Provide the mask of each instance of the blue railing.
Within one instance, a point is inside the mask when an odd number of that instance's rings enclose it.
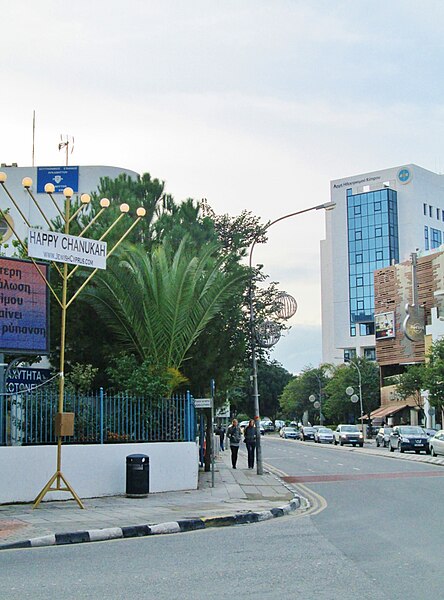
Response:
[[[122,393],[111,395],[100,389],[100,392],[84,394],[65,393],[64,411],[75,413],[74,436],[64,437],[64,443],[80,444],[85,443],[97,444],[110,443],[143,442],[194,441],[196,432],[194,401],[190,394],[174,396],[169,399],[153,399],[130,396]],[[46,389],[42,388],[28,393],[23,393],[0,397],[0,445],[24,445],[53,444],[57,442],[54,427],[54,420],[58,405],[58,393],[56,389]]]

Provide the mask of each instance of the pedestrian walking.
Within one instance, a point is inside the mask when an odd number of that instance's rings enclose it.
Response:
[[[237,469],[236,468],[239,446],[241,439],[241,432],[236,419],[233,419],[232,423],[230,427],[228,427],[227,434],[227,438],[230,443],[231,457],[232,465],[233,469]]]
[[[221,451],[224,451],[224,443],[225,433],[225,429],[222,424],[219,427],[219,431],[220,447]]]
[[[247,447],[248,459],[248,468],[253,470],[254,466],[255,453],[257,438],[257,429],[254,420],[250,419],[248,426],[244,430],[244,440]]]

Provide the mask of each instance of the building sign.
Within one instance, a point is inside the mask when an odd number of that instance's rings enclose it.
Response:
[[[28,255],[35,258],[81,266],[100,269],[106,269],[107,242],[102,241],[98,241],[91,239],[69,235],[57,232],[40,230],[32,228],[28,230]]]
[[[375,339],[377,340],[391,338],[395,337],[395,312],[384,312],[386,313],[375,314],[374,318],[375,322]]]
[[[65,167],[37,167],[37,193],[45,193],[44,187],[48,183],[54,184],[55,188],[55,193],[62,193],[66,187],[71,187],[75,193],[79,191],[79,166],[73,166],[71,167],[67,166]]]
[[[213,407],[213,402],[212,398],[200,398],[198,399],[194,399],[194,404],[196,409],[200,409],[211,408]]]
[[[51,372],[49,369],[16,367],[9,371],[6,381],[6,393],[14,394],[23,391],[31,391],[46,382],[51,376]]]
[[[49,354],[49,333],[48,329],[49,317],[49,303],[47,286],[33,262],[1,257],[0,259],[0,352],[32,354]],[[42,274],[48,279],[49,267],[44,264],[39,264]]]
[[[412,173],[408,168],[404,167],[399,170],[397,175],[398,179],[401,184],[405,184],[410,183],[410,182],[412,178]]]

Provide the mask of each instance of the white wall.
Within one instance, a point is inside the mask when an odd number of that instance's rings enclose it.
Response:
[[[62,445],[62,472],[77,494],[82,498],[124,494],[126,479],[126,456],[139,453],[148,455],[150,460],[150,492],[174,491],[196,489],[198,482],[198,448],[194,442],[172,442],[166,443],[113,444],[95,445]],[[56,446],[37,446],[19,447],[0,447],[0,503],[28,502],[34,499],[56,471]],[[46,500],[71,498],[70,494],[63,492],[52,492],[45,496]]]

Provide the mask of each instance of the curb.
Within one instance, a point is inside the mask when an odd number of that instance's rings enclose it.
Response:
[[[144,537],[154,535],[181,533],[215,527],[221,527],[245,524],[256,523],[287,515],[302,506],[300,496],[295,496],[289,503],[281,507],[259,512],[243,512],[232,515],[188,519],[151,525],[144,524],[132,526],[101,529],[96,529],[66,533],[59,533],[8,544],[0,545],[0,550],[33,548],[38,547],[74,544],[127,538]]]

